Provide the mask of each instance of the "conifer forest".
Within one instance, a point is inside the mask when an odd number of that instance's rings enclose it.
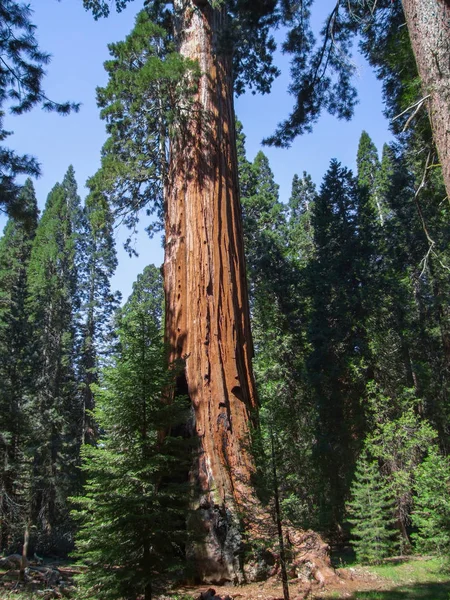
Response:
[[[321,31],[313,23],[319,3],[312,0],[145,0],[126,39],[108,45],[107,84],[97,88],[98,109],[107,131],[99,169],[91,173],[83,199],[69,155],[66,173],[45,198],[38,198],[33,184],[41,169],[38,157],[14,151],[9,120],[39,107],[68,116],[83,110],[75,98],[54,98],[46,93],[46,53],[33,22],[33,1],[0,0],[0,208],[7,218],[0,245],[0,598],[89,598],[99,600],[233,600],[234,595],[269,600],[250,585],[271,580],[278,587],[269,598],[449,598],[450,582],[435,595],[359,595],[355,582],[367,568],[405,560],[439,559],[446,574],[450,549],[450,4],[448,0],[333,0]],[[384,109],[392,134],[389,142],[378,148],[365,130],[361,132],[353,171],[336,160],[321,165],[324,176],[319,186],[300,164],[288,198],[282,198],[264,147],[288,148],[297,137],[312,131],[323,113],[351,121],[358,98],[354,48],[365,57],[382,85]],[[234,112],[234,98],[248,91],[266,95],[278,75],[276,44],[290,61],[291,114],[279,113],[279,123],[252,161],[247,154],[245,128]],[[132,236],[142,225],[152,235],[163,233],[164,265],[147,265],[125,299],[110,283],[118,265],[114,228],[119,222],[129,228],[128,251],[133,253]],[[110,13],[124,10],[129,0],[65,0],[82,4],[92,19],[107,19]],[[227,596],[207,586],[237,586]],[[354,587],[338,595],[351,579]]]

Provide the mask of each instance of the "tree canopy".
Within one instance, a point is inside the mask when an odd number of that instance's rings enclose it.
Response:
[[[23,174],[35,176],[40,175],[40,166],[36,158],[26,154],[21,156],[2,144],[12,132],[4,128],[5,106],[12,115],[20,115],[40,105],[44,110],[57,112],[64,115],[79,108],[79,104],[72,102],[59,103],[47,97],[43,87],[43,79],[45,75],[45,66],[50,62],[50,55],[41,50],[35,37],[35,27],[32,22],[32,10],[30,6],[14,0],[1,0],[0,5],[0,143],[0,203],[11,213],[23,210],[18,198],[19,187],[16,182],[16,176]]]

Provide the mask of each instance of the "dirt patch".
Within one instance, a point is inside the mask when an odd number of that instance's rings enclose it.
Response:
[[[74,585],[73,578],[74,574],[79,573],[79,569],[67,564],[62,564],[61,561],[42,563],[44,562],[27,561],[27,566],[21,575],[15,555],[10,556],[0,560],[0,599],[11,594],[22,593],[31,596],[35,594],[45,600],[50,600],[53,598],[66,598],[75,597],[76,589]]]
[[[389,582],[366,569],[358,567],[354,568],[337,569],[339,580],[322,587],[316,583],[307,583],[292,579],[289,583],[290,600],[296,600],[336,598],[351,598],[356,591],[375,591],[389,588]],[[191,596],[195,600],[203,600],[209,597],[210,600],[218,600],[218,596],[223,600],[283,600],[283,592],[280,578],[276,576],[263,582],[247,584],[240,586],[209,586],[205,585],[199,586],[184,586],[177,589],[175,594]],[[210,590],[215,592],[207,594]]]

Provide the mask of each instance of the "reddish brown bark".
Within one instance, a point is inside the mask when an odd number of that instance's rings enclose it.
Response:
[[[402,2],[413,50],[422,84],[424,97],[429,95],[427,102],[434,137],[443,171],[444,180],[448,196],[450,197],[450,0],[403,0]]]
[[[166,303],[166,331],[173,358],[186,357],[185,375],[188,393],[195,411],[195,425],[200,444],[200,452],[196,476],[200,490],[197,509],[205,530],[204,554],[197,559],[203,579],[235,579],[240,574],[239,555],[241,544],[238,515],[253,496],[250,480],[254,465],[247,448],[250,421],[257,403],[251,365],[252,351],[242,235],[241,213],[237,180],[231,59],[220,51],[218,35],[226,18],[225,10],[215,10],[207,3],[178,0],[174,3],[179,49],[183,56],[198,61],[201,74],[191,118],[185,131],[178,131],[172,150],[166,208],[166,240],[164,272]]]
[[[226,10],[213,7],[207,0],[174,0],[175,31],[179,50],[184,57],[198,61],[201,73],[195,100],[186,125],[178,130],[172,142],[166,198],[166,239],[164,271],[166,306],[166,335],[173,359],[186,358],[184,380],[179,382],[181,390],[188,393],[195,412],[195,428],[200,448],[194,472],[198,493],[194,506],[197,518],[194,523],[204,531],[203,542],[196,545],[195,554],[198,576],[204,581],[242,580],[244,571],[249,579],[254,578],[255,565],[242,565],[243,533],[252,538],[267,538],[269,548],[276,537],[274,524],[258,502],[252,486],[253,460],[248,449],[250,424],[257,414],[257,402],[251,364],[252,350],[237,171],[231,56],[226,54],[221,47],[220,34],[226,24]],[[313,532],[300,533],[291,528],[287,530],[296,564],[309,564],[310,576],[322,581],[335,575],[329,564],[326,544]]]

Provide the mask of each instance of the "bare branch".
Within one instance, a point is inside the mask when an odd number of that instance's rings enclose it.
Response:
[[[430,94],[429,94],[424,97],[407,108],[399,114],[392,119],[393,122],[417,106],[420,108],[425,101],[430,98]],[[416,113],[418,109],[414,112],[414,114]]]

